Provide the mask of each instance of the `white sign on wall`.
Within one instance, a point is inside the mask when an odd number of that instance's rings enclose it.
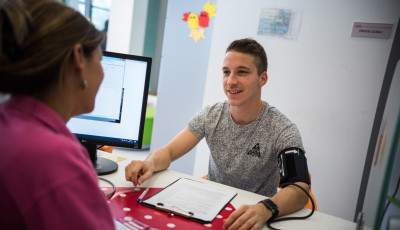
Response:
[[[351,36],[354,37],[358,37],[379,38],[383,38],[387,39],[390,37],[393,25],[394,24],[378,23],[372,23],[358,22],[354,22],[353,25]]]

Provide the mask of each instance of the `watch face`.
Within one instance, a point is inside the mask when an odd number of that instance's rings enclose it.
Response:
[[[277,211],[278,209],[277,205],[272,201],[271,200],[267,200],[268,205],[273,211]]]

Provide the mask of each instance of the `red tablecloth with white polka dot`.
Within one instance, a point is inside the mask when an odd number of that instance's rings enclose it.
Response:
[[[146,207],[136,202],[138,198],[146,188],[130,187],[118,187],[114,195],[108,201],[114,217],[116,220],[130,229],[138,230],[151,229],[187,229],[191,230],[204,229],[222,229],[223,219],[226,219],[235,209],[230,203],[223,209],[211,223],[205,224],[200,223],[175,215],[171,215],[165,212]],[[162,188],[150,188],[144,199],[152,195]],[[102,188],[105,193],[110,192],[112,188]]]

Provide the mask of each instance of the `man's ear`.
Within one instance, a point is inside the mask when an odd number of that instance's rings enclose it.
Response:
[[[76,44],[73,49],[72,54],[72,65],[74,72],[75,70],[79,77],[80,76],[82,75],[84,67],[84,57],[83,48],[81,44]]]
[[[266,71],[264,71],[260,76],[260,85],[261,87],[265,85],[266,84],[268,80],[268,76]]]

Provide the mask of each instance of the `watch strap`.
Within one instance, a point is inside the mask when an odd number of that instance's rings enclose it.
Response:
[[[271,210],[272,214],[271,218],[267,221],[270,221],[274,219],[278,216],[279,212],[279,208],[278,207],[273,201],[269,199],[266,199],[259,202],[262,203],[266,206],[266,208]]]

